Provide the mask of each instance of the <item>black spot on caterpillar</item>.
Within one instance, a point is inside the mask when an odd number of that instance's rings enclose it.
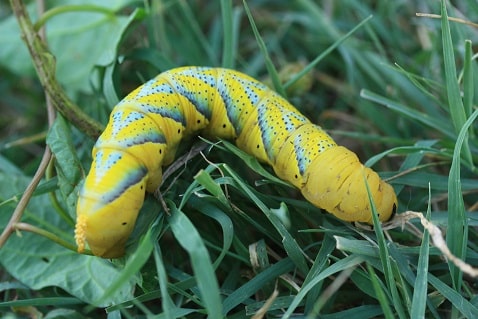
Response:
[[[277,175],[297,187],[308,201],[346,221],[372,223],[372,215],[364,178],[368,184],[381,221],[387,221],[396,210],[397,200],[393,187],[381,180],[373,170],[362,165],[355,154],[342,146],[338,146],[329,135],[318,126],[313,124],[282,97],[257,80],[236,71],[218,68],[198,67],[183,67],[164,72],[133,91],[115,107],[105,130],[98,140],[92,152],[93,164],[78,198],[75,236],[79,252],[83,251],[87,242],[94,255],[109,258],[123,256],[126,241],[132,231],[146,191],[153,192],[160,184],[162,177],[162,166],[169,164],[173,161],[178,144],[183,137],[200,131],[205,135],[234,140],[237,146],[271,166]]]

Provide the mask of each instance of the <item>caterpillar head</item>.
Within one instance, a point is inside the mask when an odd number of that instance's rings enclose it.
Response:
[[[97,154],[79,196],[77,206],[77,222],[75,232],[75,239],[77,243],[79,252],[83,252],[86,242],[94,255],[106,258],[114,258],[121,257],[124,253],[125,244],[134,227],[140,209],[144,201],[147,177],[146,170],[127,154],[123,154],[115,160],[114,165],[105,169],[96,163],[106,156],[104,154]],[[106,158],[111,158],[111,154],[107,154]]]
[[[307,181],[301,191],[305,198],[315,205],[326,210],[342,220],[372,224],[372,213],[367,190],[367,184],[381,222],[388,221],[397,210],[397,200],[395,192],[392,187],[381,179],[376,172],[362,165],[354,153],[343,147],[335,147],[329,149],[319,156],[311,163],[306,172]]]

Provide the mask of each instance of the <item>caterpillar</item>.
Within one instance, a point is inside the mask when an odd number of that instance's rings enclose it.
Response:
[[[297,187],[308,201],[345,221],[372,223],[372,215],[365,180],[371,193],[381,221],[389,220],[397,208],[397,198],[392,187],[380,179],[377,173],[361,164],[355,153],[337,144],[324,130],[312,123],[282,97],[262,83],[242,73],[230,69],[203,67],[182,67],[163,72],[136,89],[124,98],[112,111],[107,127],[97,141],[92,152],[93,163],[78,196],[75,238],[79,252],[83,252],[87,243],[94,255],[106,258],[116,258],[124,255],[125,243],[132,231],[146,192],[152,192],[160,185],[162,178],[162,167],[172,162],[179,143],[183,137],[200,132],[206,136],[234,140],[237,146],[273,168],[277,176]]]

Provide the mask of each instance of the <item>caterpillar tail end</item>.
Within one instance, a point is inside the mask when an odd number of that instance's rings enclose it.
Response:
[[[328,149],[311,163],[306,173],[307,181],[301,189],[302,193],[307,200],[316,206],[324,209],[344,221],[374,224],[370,199],[374,202],[380,222],[385,222],[391,219],[397,210],[397,198],[393,187],[380,179],[379,175],[371,169],[363,166],[360,162],[356,154],[343,147],[339,146]],[[332,181],[325,184],[324,181]]]
[[[86,243],[86,217],[83,215],[78,215],[77,218],[75,229],[75,239],[78,249],[77,247],[77,252],[79,253],[83,253],[85,249]]]

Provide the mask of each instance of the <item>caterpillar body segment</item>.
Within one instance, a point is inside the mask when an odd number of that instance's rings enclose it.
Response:
[[[297,187],[310,202],[344,220],[372,223],[372,217],[365,183],[366,179],[381,221],[387,221],[396,209],[397,201],[393,188],[381,180],[375,172],[363,166],[353,152],[337,145],[329,135],[318,126],[313,124],[282,97],[257,80],[236,71],[219,68],[197,67],[183,67],[164,72],[133,91],[114,108],[107,127],[94,146],[92,167],[79,194],[75,236],[80,252],[84,249],[86,242],[95,255],[107,258],[115,258],[124,254],[124,245],[133,228],[146,191],[152,192],[159,186],[162,176],[162,167],[171,163],[174,159],[179,142],[186,136],[200,133],[207,136],[234,140],[237,146],[272,167],[277,175]]]

